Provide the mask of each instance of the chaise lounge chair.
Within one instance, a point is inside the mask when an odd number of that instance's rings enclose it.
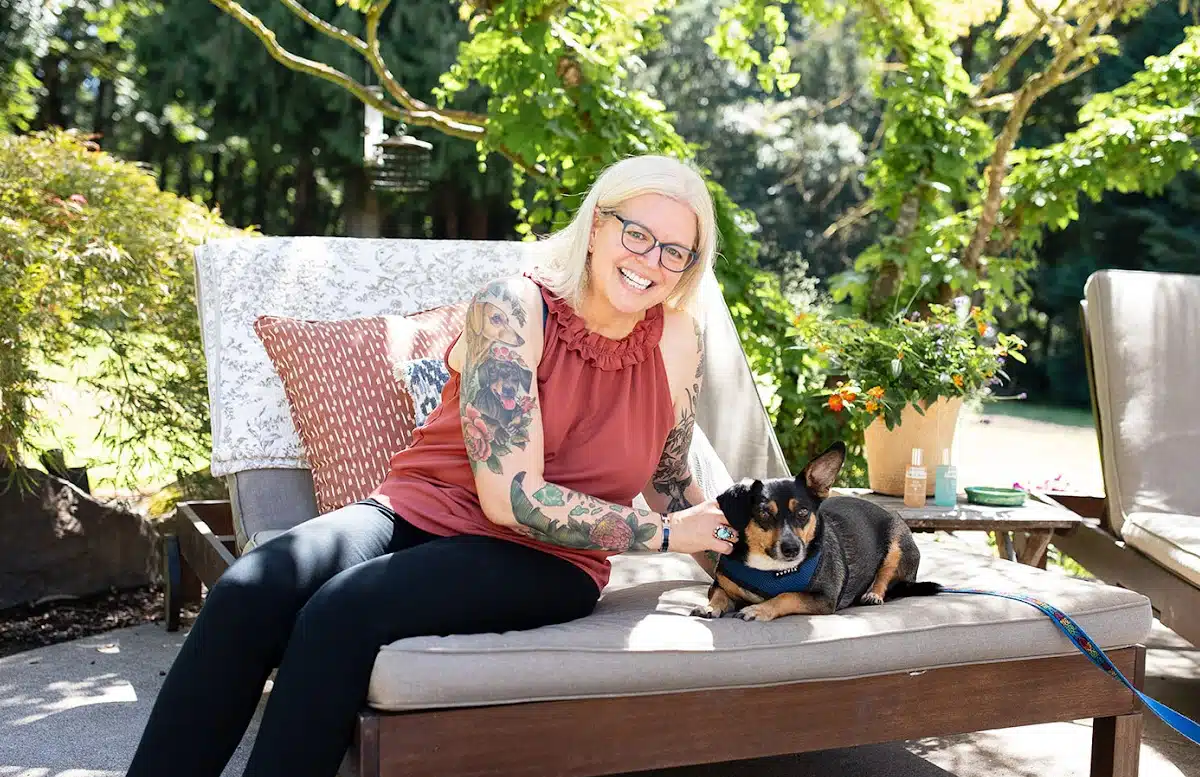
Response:
[[[616,557],[611,581],[594,613],[576,622],[524,632],[400,640],[381,649],[342,775],[378,776],[557,775],[578,777],[800,752],[1094,717],[1092,777],[1136,776],[1142,728],[1141,705],[1133,693],[1089,663],[1041,613],[1021,603],[997,598],[945,595],[815,617],[790,617],[767,623],[698,619],[686,614],[704,599],[707,577],[689,557],[668,555]],[[406,314],[466,299],[490,279],[517,271],[523,243],[322,238],[261,238],[212,242],[196,252],[197,287],[211,397],[214,474],[227,479],[230,502],[180,503],[168,543],[169,627],[177,625],[177,606],[203,583],[212,584],[237,553],[317,514],[313,481],[278,377],[252,327],[259,314],[335,320],[383,313]],[[710,496],[738,477],[784,475],[788,472],[715,279],[708,277],[702,321],[708,357],[691,461],[698,478]],[[1140,688],[1151,605],[1140,593],[1068,578],[1000,559],[957,552],[921,537],[923,578],[950,584],[1028,593],[1052,602],[1074,617]]]
[[[1161,622],[1194,644],[1200,645],[1200,482],[1194,469],[1200,458],[1200,416],[1195,405],[1200,389],[1200,276],[1157,272],[1106,270],[1092,274],[1085,286],[1085,298],[1081,303],[1088,377],[1101,456],[1105,497],[1086,505],[1083,500],[1061,500],[1069,507],[1092,518],[1081,530],[1055,540],[1057,546],[1102,580],[1146,594]]]

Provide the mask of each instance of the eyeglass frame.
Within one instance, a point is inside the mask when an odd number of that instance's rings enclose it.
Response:
[[[699,259],[697,251],[687,248],[681,244],[675,243],[665,243],[659,240],[647,226],[639,222],[623,217],[612,208],[601,208],[600,213],[616,218],[622,224],[621,239],[624,248],[640,256],[645,256],[658,247],[659,251],[658,265],[665,270],[678,274],[682,274],[693,267]],[[651,245],[644,252],[639,252],[625,245],[624,241],[625,233],[630,225],[635,225],[645,231],[652,241]],[[666,266],[662,260],[662,252],[667,247],[674,247],[686,252],[689,261],[681,270],[675,270]]]

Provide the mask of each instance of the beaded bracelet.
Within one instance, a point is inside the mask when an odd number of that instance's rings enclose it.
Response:
[[[662,540],[660,545],[659,552],[667,552],[669,547],[670,525],[670,517],[663,513],[662,518],[663,533]]]

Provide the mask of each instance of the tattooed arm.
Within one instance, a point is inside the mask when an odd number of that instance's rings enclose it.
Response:
[[[642,494],[651,510],[668,513],[685,510],[705,501],[705,495],[690,471],[689,457],[695,421],[695,409],[702,383],[704,356],[702,334],[697,323],[689,317],[678,314],[664,330],[663,350],[676,411],[676,424],[668,435],[658,467]],[[714,575],[716,555],[712,550],[691,554],[707,573]]]
[[[540,289],[526,278],[516,278],[493,283],[476,295],[469,306],[463,335],[460,408],[467,451],[474,474],[481,505],[489,520],[522,533],[559,546],[620,552],[657,550],[661,540],[662,514],[623,506],[550,483],[543,478],[544,446],[536,373],[543,345]]]

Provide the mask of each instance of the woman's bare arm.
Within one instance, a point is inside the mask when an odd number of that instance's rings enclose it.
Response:
[[[464,436],[482,508],[491,521],[527,535],[563,547],[621,552],[657,550],[661,540],[662,516],[659,512],[622,506],[544,480],[544,443],[536,373],[543,345],[540,290],[528,280],[517,278],[493,283],[472,298],[464,330],[460,407]]]

